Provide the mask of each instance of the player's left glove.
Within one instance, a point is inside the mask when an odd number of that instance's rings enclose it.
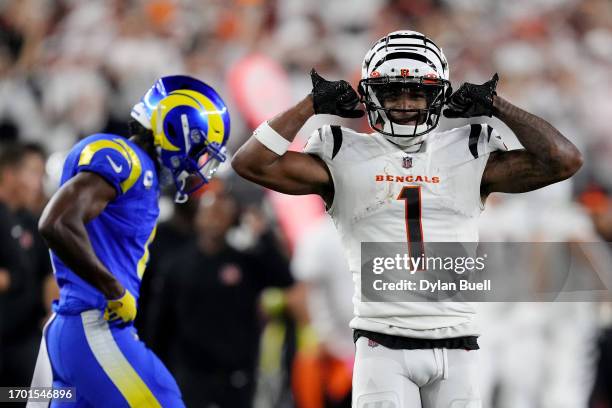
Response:
[[[490,80],[480,85],[465,83],[455,92],[448,98],[447,107],[442,113],[448,118],[467,118],[479,116],[486,116],[491,117],[493,113],[493,98],[496,94],[496,88],[499,77],[496,72]]]
[[[104,319],[108,321],[118,321],[120,320],[124,323],[129,323],[135,319],[137,312],[137,308],[136,301],[132,294],[126,289],[124,293],[120,298],[109,300],[107,300],[107,304],[104,315]]]
[[[364,112],[356,108],[360,100],[358,95],[348,82],[344,80],[334,81],[330,81],[326,80],[318,74],[314,68],[310,72],[313,87],[312,91],[313,101],[313,107],[316,114],[329,114],[347,118],[358,118],[363,116]]]

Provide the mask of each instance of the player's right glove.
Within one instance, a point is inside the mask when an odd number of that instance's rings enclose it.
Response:
[[[448,118],[469,118],[479,116],[486,116],[491,117],[493,113],[493,97],[497,95],[496,88],[499,77],[496,72],[490,80],[482,84],[478,85],[470,83],[465,83],[447,99],[447,107],[442,113]]]
[[[312,91],[314,112],[317,114],[329,114],[347,118],[358,118],[363,116],[364,112],[356,108],[360,100],[358,95],[348,82],[344,80],[334,81],[330,81],[326,80],[319,75],[314,68],[310,72],[313,87]]]
[[[126,289],[124,293],[120,298],[109,300],[107,300],[107,304],[104,315],[104,319],[108,321],[121,321],[124,323],[129,323],[135,319],[137,312],[137,308],[136,301],[132,294]]]

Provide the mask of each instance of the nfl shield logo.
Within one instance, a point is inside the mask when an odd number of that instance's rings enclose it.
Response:
[[[407,156],[403,158],[402,163],[403,168],[410,169],[412,166],[412,158],[408,156]]]

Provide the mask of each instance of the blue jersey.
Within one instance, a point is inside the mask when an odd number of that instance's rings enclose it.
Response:
[[[72,148],[64,164],[61,181],[62,185],[80,172],[92,172],[102,177],[117,190],[117,195],[96,218],[85,225],[95,254],[119,282],[137,298],[143,273],[149,257],[148,247],[154,238],[156,224],[159,213],[159,188],[158,177],[153,160],[139,146],[124,138],[110,134],[95,134],[84,139]],[[60,288],[60,299],[56,311],[60,313],[74,314],[90,309],[105,309],[106,300],[103,294],[72,271],[51,250],[51,257],[57,281]]]

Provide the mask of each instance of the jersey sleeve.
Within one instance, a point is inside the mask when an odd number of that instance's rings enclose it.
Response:
[[[343,142],[343,132],[340,126],[334,125],[326,125],[313,132],[309,138],[302,152],[315,155],[323,160],[331,177],[334,188],[334,196],[333,203],[327,207],[327,211],[331,214],[334,210],[338,197],[342,195],[339,191],[338,176],[341,172],[342,160],[336,157],[341,150]]]
[[[508,149],[503,139],[499,132],[488,124],[480,124],[480,130],[478,144],[478,151],[479,155],[485,155],[495,151],[507,151]]]
[[[483,174],[489,159],[490,153],[498,151],[507,151],[508,149],[501,136],[497,130],[487,124],[471,124],[469,147],[470,152],[473,156],[474,160],[472,161],[477,177],[478,183],[473,185],[473,196],[478,198],[478,204],[481,209],[484,209],[484,203],[481,196],[481,185]]]
[[[99,139],[88,144],[82,149],[79,156],[75,173],[86,171],[94,173],[102,177],[116,189],[118,196],[124,193],[129,189],[128,185],[134,164],[133,155],[121,144],[113,140]]]
[[[304,148],[305,153],[313,154],[318,156],[326,162],[332,160],[338,153],[342,144],[342,132],[339,126],[331,125],[325,125],[311,134]]]

